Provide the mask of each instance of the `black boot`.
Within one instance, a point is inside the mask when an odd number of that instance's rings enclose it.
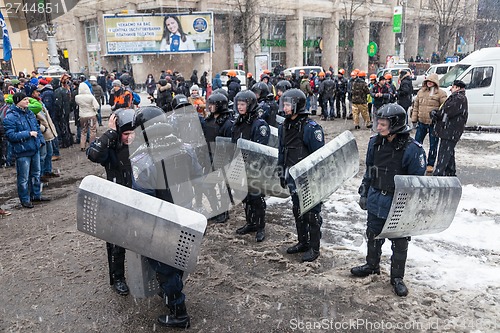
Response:
[[[158,321],[161,325],[169,327],[185,328],[189,328],[190,324],[190,319],[187,313],[186,307],[184,301],[178,304],[171,304],[175,299],[173,297],[167,305],[171,313],[166,315],[161,315],[158,317]],[[169,302],[168,298],[165,299]]]
[[[257,230],[256,237],[256,242],[262,242],[265,238],[265,211],[263,211],[255,214]]]
[[[252,219],[252,215],[254,214],[254,211],[249,203],[246,203],[245,211],[246,219],[246,224],[242,227],[238,228],[236,231],[237,234],[243,235],[248,234],[248,233],[257,231],[257,227],[255,223],[255,219]]]
[[[376,235],[372,232],[367,230],[367,255],[366,259],[367,263],[364,265],[351,268],[351,274],[358,277],[365,277],[371,274],[375,274],[380,275],[380,269],[379,265],[382,251],[381,250],[384,240],[375,240]]]
[[[115,279],[113,285],[113,287],[116,293],[120,295],[125,296],[129,294],[129,289],[126,283],[125,279]]]
[[[293,206],[293,211],[297,232],[298,240],[297,244],[288,248],[287,251],[288,254],[292,254],[309,251],[308,230],[308,225],[304,223],[303,219],[300,215],[299,207]]]
[[[107,242],[106,244],[108,257],[109,274],[110,280],[110,285],[113,285],[114,290],[120,295],[128,295],[129,289],[125,281],[125,269],[124,265],[125,257],[125,249],[119,246]]]
[[[321,233],[320,229],[322,223],[322,219],[319,213],[307,212],[303,217],[305,222],[309,227],[310,243],[310,247],[308,251],[303,255],[302,260],[304,262],[311,262],[315,260],[319,257],[320,253],[319,249],[320,245]]]
[[[403,281],[405,270],[405,265],[407,256],[408,244],[408,238],[399,238],[397,239],[393,239],[391,248],[394,254],[391,257],[391,284],[393,285],[394,291],[398,296],[407,296],[408,290]]]

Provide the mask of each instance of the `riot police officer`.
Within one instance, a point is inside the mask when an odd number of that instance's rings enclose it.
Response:
[[[213,147],[215,147],[216,136],[227,137],[231,137],[231,131],[234,124],[234,119],[232,114],[232,110],[228,110],[228,99],[223,93],[212,93],[207,100],[209,115],[205,121],[205,137],[207,141],[210,153],[210,159],[213,164]],[[229,218],[229,213],[226,211],[214,217],[212,220],[217,223],[221,223],[227,221]],[[226,207],[229,208],[228,202]],[[225,191],[225,189],[221,189],[221,191]]]
[[[292,209],[295,220],[298,238],[298,243],[287,249],[287,253],[291,254],[305,252],[302,258],[302,261],[312,262],[320,255],[319,249],[321,234],[320,228],[322,223],[321,210],[321,202],[310,210],[301,215],[295,184],[288,173],[288,169],[324,145],[324,135],[322,127],[314,121],[308,117],[308,113],[306,110],[306,96],[301,90],[297,89],[286,90],[280,100],[280,109],[283,109],[285,114],[285,121],[279,128],[279,143],[278,162],[281,172],[280,178],[282,187],[288,187],[292,196],[292,201],[293,205]]]
[[[271,93],[267,84],[261,81],[255,84],[250,90],[255,93],[259,106],[262,112],[259,116],[269,124],[267,125],[276,127],[277,123],[276,120],[276,116],[278,112],[278,106],[274,100],[274,96],[272,92]]]
[[[136,142],[139,138],[144,142],[131,154],[131,160],[133,171],[133,188],[139,191],[186,208],[191,209],[194,192],[191,180],[201,176],[201,169],[193,149],[175,136],[173,128],[167,121],[161,108],[149,106],[138,110],[134,118],[133,124],[136,132]],[[167,306],[170,310],[169,314],[159,316],[158,320],[161,325],[171,327],[189,328],[190,318],[187,313],[182,279],[183,271],[161,262],[148,258],[149,264],[156,273],[157,279]]]
[[[290,81],[286,80],[280,80],[276,85],[276,89],[277,93],[276,98],[277,96],[278,102],[281,97],[287,90],[292,89],[292,85],[291,85]],[[281,111],[283,110],[279,109],[278,113],[283,112]]]
[[[232,142],[236,144],[238,139],[241,138],[265,145],[269,143],[270,129],[266,121],[259,117],[260,109],[257,102],[257,97],[252,91],[246,90],[237,94],[234,101],[239,114],[232,129]],[[261,243],[265,238],[265,215],[266,203],[264,199],[264,195],[260,193],[252,193],[249,188],[249,192],[244,201],[245,206],[246,224],[235,232],[242,235],[252,232],[256,232],[256,241]]]
[[[129,158],[129,146],[135,138],[132,124],[135,113],[134,109],[120,109],[111,115],[108,122],[108,130],[98,138],[92,142],[87,150],[87,157],[93,162],[99,163],[105,167],[107,178],[108,180],[130,188],[132,187],[132,170]],[[120,295],[126,295],[130,292],[125,279],[125,269],[124,265],[125,259],[125,249],[114,244],[106,243],[108,259],[110,282],[116,292]]]
[[[380,274],[380,261],[384,239],[374,239],[382,230],[387,219],[392,202],[395,189],[394,175],[424,175],[426,167],[425,154],[423,146],[408,135],[412,127],[407,125],[407,117],[404,108],[397,104],[386,104],[377,111],[377,135],[372,137],[369,142],[366,158],[366,170],[360,187],[358,191],[361,197],[359,203],[361,208],[368,211],[366,236],[367,234],[367,249],[366,264],[351,269],[351,274],[358,277],[363,277],[373,274]],[[391,258],[391,282],[395,293],[399,296],[406,296],[409,292],[403,281],[409,238],[391,239],[393,254]]]

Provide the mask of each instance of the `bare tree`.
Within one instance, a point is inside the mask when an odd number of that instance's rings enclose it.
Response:
[[[339,34],[339,41],[342,46],[342,51],[340,52],[339,65],[345,68],[352,69],[353,67],[353,49],[355,41],[355,26],[356,20],[360,18],[360,12],[362,8],[366,7],[369,1],[367,0],[341,0],[336,6],[341,6],[340,25],[338,28]]]
[[[448,52],[450,45],[454,47],[457,39],[457,34],[460,29],[474,24],[474,22],[476,15],[475,9],[477,0],[430,0],[431,7],[434,13],[433,21],[436,25],[438,42],[438,51],[441,56],[445,56]]]
[[[235,19],[235,23],[237,37],[241,42],[244,59],[244,70],[249,71],[249,58],[250,50],[256,42],[260,40],[260,31],[259,22],[255,23],[259,16],[257,9],[260,5],[258,0],[236,0],[236,4],[235,4],[237,12]]]
[[[479,0],[478,5],[478,10],[477,31],[476,48],[489,47],[495,46],[498,42],[498,37],[500,34],[500,16],[497,14],[500,13],[500,2],[497,0]]]

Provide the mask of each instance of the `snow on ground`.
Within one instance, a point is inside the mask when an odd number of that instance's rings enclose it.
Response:
[[[464,132],[464,133],[461,138],[463,140],[488,141],[499,142],[500,142],[500,133],[491,133],[471,132]]]

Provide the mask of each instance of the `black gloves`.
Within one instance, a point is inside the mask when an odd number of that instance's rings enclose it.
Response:
[[[361,209],[363,210],[367,210],[367,197],[363,196],[361,196],[358,203]]]

